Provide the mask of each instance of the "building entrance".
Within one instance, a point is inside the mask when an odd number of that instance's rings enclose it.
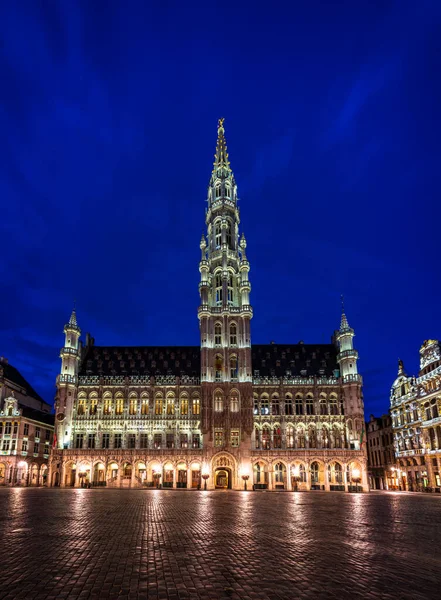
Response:
[[[215,487],[218,489],[231,489],[231,473],[229,469],[224,468],[216,469],[215,480]]]

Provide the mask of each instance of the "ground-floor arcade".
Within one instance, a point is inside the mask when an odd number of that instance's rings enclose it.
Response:
[[[40,486],[47,485],[48,469],[47,461],[33,459],[26,459],[20,456],[16,456],[8,455],[0,458],[0,485],[11,486],[20,486],[24,487],[33,486],[35,487]]]

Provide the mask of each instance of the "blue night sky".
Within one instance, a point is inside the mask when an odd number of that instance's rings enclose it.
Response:
[[[328,342],[340,319],[340,293],[344,293],[348,319],[355,332],[367,414],[385,412],[399,356],[411,373],[418,370],[418,348],[426,338],[440,338],[439,222],[441,194],[441,5],[440,1],[238,2],[31,1],[1,3],[0,14],[1,133],[0,188],[2,244],[0,349],[48,401],[53,401],[64,327],[76,298],[79,325],[103,345],[198,344],[198,265],[207,187],[215,148],[217,119],[224,115],[229,154],[239,189],[242,229],[247,237],[254,312],[252,334],[254,343]]]

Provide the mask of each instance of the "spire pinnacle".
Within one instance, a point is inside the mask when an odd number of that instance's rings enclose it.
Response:
[[[78,326],[76,317],[76,313],[75,304],[69,320],[69,325],[75,326],[76,327]]]
[[[342,310],[341,319],[340,330],[347,329],[349,328],[349,326],[347,318],[345,314],[344,303],[344,297],[342,293],[341,296],[341,304]]]
[[[405,375],[404,366],[404,364],[402,360],[400,359],[398,359],[398,375]]]
[[[230,164],[227,149],[226,138],[225,140],[224,118],[220,118],[218,122],[218,127],[217,131],[218,135],[217,140],[215,157],[215,161],[213,164],[213,174],[216,170],[216,169],[224,167],[225,169],[230,170]]]

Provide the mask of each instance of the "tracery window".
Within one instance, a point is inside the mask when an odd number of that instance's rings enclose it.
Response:
[[[200,413],[200,399],[196,397],[192,399],[192,409],[193,415],[199,415]]]
[[[308,438],[309,444],[309,448],[316,448],[317,446],[317,439],[316,432],[315,428],[310,428],[309,431]]]
[[[222,356],[218,355],[215,358],[215,381],[221,381],[222,379]]]
[[[175,411],[175,400],[174,396],[168,396],[167,399],[167,407],[166,411],[167,415],[174,415]]]
[[[155,415],[162,415],[163,411],[163,400],[161,396],[157,396],[155,399]]]
[[[215,244],[215,248],[218,249],[221,247],[221,225],[219,222],[215,224],[214,229]]]
[[[123,414],[124,406],[124,398],[121,396],[117,396],[115,400],[115,414],[117,415],[121,415]]]
[[[226,231],[226,241],[228,248],[232,249],[232,226],[229,222]]]
[[[215,195],[216,199],[221,198],[221,185],[219,184],[217,184],[215,190]]]
[[[296,415],[303,415],[303,397],[300,395],[296,395],[295,402],[296,411]]]
[[[285,414],[288,415],[293,415],[293,407],[292,398],[290,395],[286,395],[285,400]]]
[[[258,415],[259,413],[259,406],[258,395],[256,394],[253,395],[254,403],[254,415]]]
[[[110,415],[111,413],[111,399],[110,395],[106,395],[103,399],[103,414],[106,415]]]
[[[220,323],[216,323],[215,325],[214,334],[214,339],[215,345],[221,345],[222,343],[222,326]]]
[[[306,483],[306,470],[304,465],[302,464],[299,465],[299,470],[300,480],[302,483]]]
[[[285,476],[285,468],[283,464],[284,463],[277,463],[275,466],[274,470],[275,474],[275,483],[283,484],[285,479],[284,474]]]
[[[314,413],[314,407],[313,396],[310,394],[308,394],[306,398],[306,414],[309,415],[313,415]]]
[[[214,397],[214,408],[215,412],[222,412],[223,410],[223,395],[221,391],[216,389]]]
[[[79,416],[84,415],[85,415],[86,407],[86,399],[84,398],[79,398],[78,402],[78,406],[77,413]]]
[[[259,428],[255,427],[255,447],[256,449],[260,449],[260,432]]]
[[[238,379],[238,360],[236,355],[232,355],[230,358],[230,380],[233,381],[237,381]]]
[[[215,300],[217,305],[221,305],[222,303],[223,296],[222,283],[222,277],[220,273],[219,273],[215,275]]]
[[[230,399],[230,411],[233,412],[239,412],[239,399],[238,394],[235,390],[231,392]]]
[[[229,199],[231,198],[231,188],[227,183],[225,186],[225,197]]]
[[[289,450],[290,449],[294,448],[294,427],[290,425],[286,427],[286,446]]]
[[[268,426],[264,426],[262,429],[262,449],[270,449],[270,430]]]
[[[329,409],[330,415],[337,415],[338,413],[338,407],[337,398],[335,394],[331,394],[329,400]]]
[[[181,415],[188,415],[189,405],[188,397],[186,396],[182,396],[181,399],[180,407],[180,411]]]
[[[129,400],[129,414],[132,415],[136,415],[137,411],[137,398],[135,397],[131,397]]]
[[[272,414],[275,415],[279,415],[280,413],[280,407],[279,398],[277,394],[274,394],[272,397]]]
[[[237,327],[235,323],[232,323],[230,326],[230,345],[232,346],[236,346],[237,344]]]
[[[149,411],[149,401],[148,397],[144,396],[141,399],[141,414],[143,415],[147,415]]]
[[[227,298],[227,302],[229,306],[232,306],[234,301],[234,284],[233,277],[230,273],[228,277],[228,281],[227,294],[228,294]]]
[[[281,449],[282,445],[282,438],[280,426],[273,429],[273,448],[276,449]]]
[[[305,433],[303,428],[301,426],[297,431],[297,447],[302,449],[305,448]]]
[[[90,410],[90,415],[96,415],[97,413],[97,411],[98,399],[96,395],[92,395],[90,399],[90,405],[89,412]]]
[[[311,464],[311,484],[318,484],[319,482],[319,476],[320,470],[319,465],[316,461]]]
[[[264,415],[268,415],[270,411],[269,410],[269,399],[267,395],[262,395],[261,398],[261,414]]]
[[[328,412],[327,407],[327,402],[326,397],[323,393],[322,395],[321,393],[319,401],[320,411],[320,415],[327,415]]]

